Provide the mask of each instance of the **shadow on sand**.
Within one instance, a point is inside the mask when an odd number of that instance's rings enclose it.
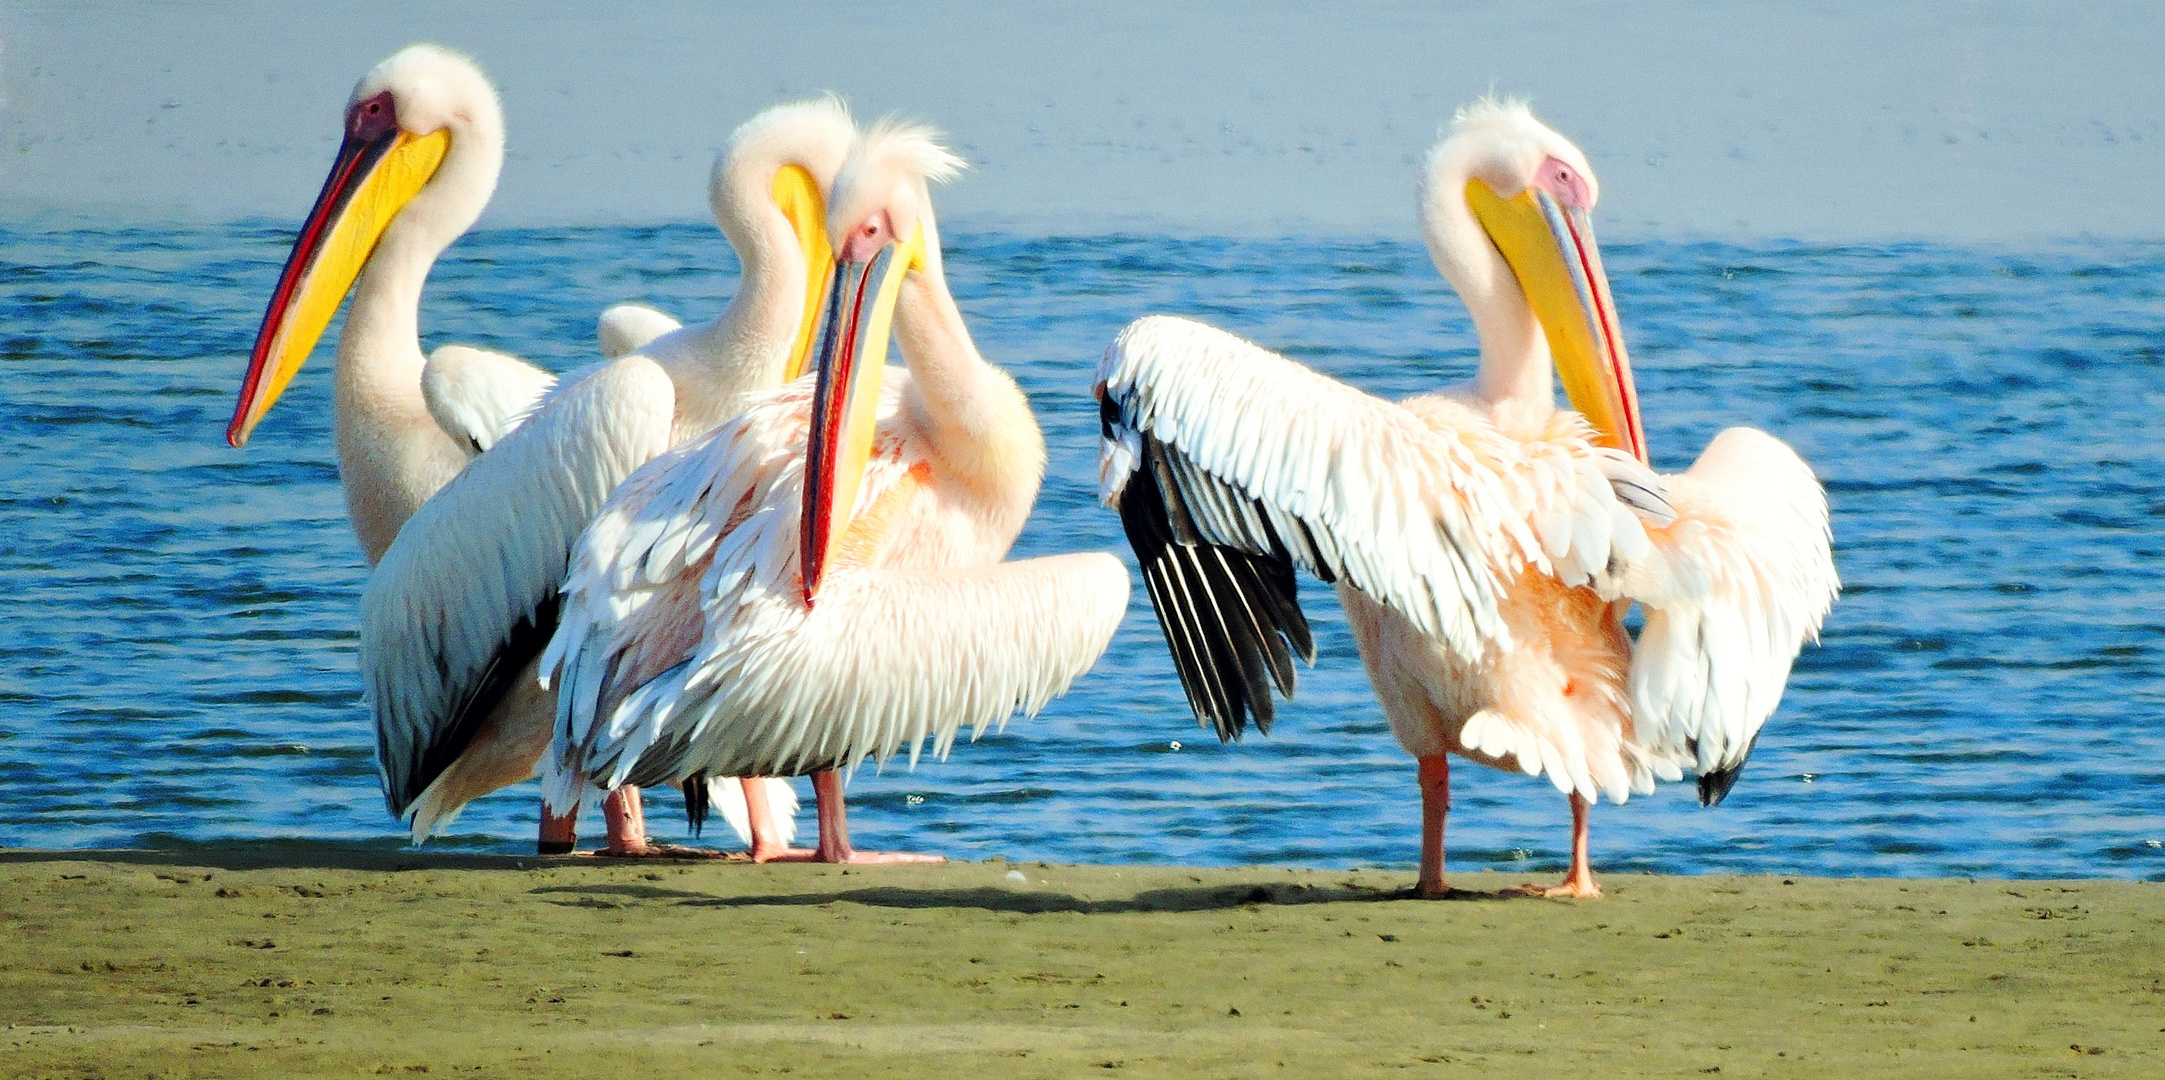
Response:
[[[1340,878],[1330,882],[1224,882],[1141,889],[1133,894],[1089,898],[1039,887],[904,885],[841,887],[800,892],[756,892],[727,895],[647,884],[602,881],[538,886],[526,892],[550,904],[591,908],[627,908],[648,905],[724,908],[815,907],[843,903],[898,909],[970,908],[1003,913],[1084,913],[1191,912],[1262,906],[1389,902],[1415,898],[1410,889],[1375,887],[1347,880],[1328,870],[1306,876]],[[89,863],[157,868],[201,868],[230,871],[323,870],[374,873],[449,870],[527,871],[545,868],[622,868],[633,864],[578,856],[525,856],[423,852],[402,848],[270,842],[259,844],[128,850],[0,850],[0,864]],[[1463,903],[1520,899],[1515,891],[1457,890],[1446,899]],[[1138,886],[1161,871],[1168,876],[1182,872],[1177,868],[1135,867]],[[711,860],[671,860],[669,865],[730,866]]]
[[[579,907],[630,907],[648,903],[666,903],[684,907],[745,908],[770,907],[820,907],[840,903],[899,909],[969,908],[1008,913],[1075,913],[1198,912],[1246,907],[1383,902],[1415,899],[1411,889],[1379,889],[1359,885],[1251,884],[1242,883],[1147,889],[1128,897],[1090,899],[1056,891],[982,886],[952,888],[883,886],[799,893],[724,896],[644,885],[612,884],[548,886],[531,890],[534,895],[559,897],[549,902]],[[1453,891],[1448,901],[1493,901],[1519,898],[1520,893]]]
[[[400,847],[371,847],[332,845],[316,842],[273,842],[164,849],[84,850],[0,849],[0,864],[81,862],[150,867],[200,867],[233,871],[307,869],[392,872],[447,869],[522,870],[552,865],[597,865],[594,859],[575,856],[542,857],[418,851]]]

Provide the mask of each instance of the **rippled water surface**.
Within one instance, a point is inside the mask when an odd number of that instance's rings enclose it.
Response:
[[[1845,592],[1729,801],[1708,812],[1683,783],[1595,814],[1595,863],[1615,870],[2165,878],[2165,685],[2160,673],[2165,525],[2165,245],[2091,244],[2020,253],[1933,247],[1638,243],[1607,251],[1659,466],[1680,470],[1721,426],[1754,423],[1791,440],[1828,482]],[[388,847],[402,842],[378,795],[354,652],[364,565],[346,522],[330,440],[328,345],[242,452],[221,441],[253,332],[290,235],[290,224],[113,230],[48,222],[0,229],[0,846],[117,846],[279,838]],[[851,790],[857,838],[870,845],[1069,861],[1410,866],[1418,830],[1412,763],[1391,741],[1329,593],[1310,588],[1321,656],[1271,736],[1223,747],[1194,727],[1140,589],[1109,655],[1065,699],[944,761],[857,775]],[[1013,371],[1033,397],[1052,448],[1051,474],[1018,554],[1124,547],[1115,518],[1094,504],[1095,413],[1086,391],[1094,358],[1120,325],[1146,311],[1184,312],[1232,329],[1380,394],[1406,395],[1467,377],[1474,349],[1464,316],[1417,246],[1399,241],[1076,239],[959,233],[950,239],[949,274],[984,354]],[[717,313],[734,284],[734,261],[710,227],[481,232],[453,248],[432,278],[422,317],[426,342],[488,344],[562,369],[591,359],[593,317],[607,302],[642,298],[692,319]],[[1568,808],[1548,782],[1469,766],[1455,770],[1452,864],[1552,871],[1568,850]],[[530,851],[536,790],[531,782],[478,802],[437,842],[451,848]],[[681,830],[673,793],[657,793],[650,818],[665,837]]]

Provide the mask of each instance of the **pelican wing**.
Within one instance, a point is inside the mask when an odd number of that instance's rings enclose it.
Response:
[[[790,775],[888,758],[907,745],[913,763],[928,739],[941,756],[965,726],[975,735],[1017,711],[1033,714],[1092,665],[1108,644],[1127,604],[1127,572],[1117,559],[1099,552],[961,568],[888,569],[864,564],[836,570],[811,609],[802,601],[799,557],[805,424],[809,379],[770,396],[728,424],[657,461],[626,484],[583,541],[566,594],[566,621],[543,663],[559,690],[558,767],[546,789],[553,805],[568,805],[588,778],[605,786],[662,783],[689,775]],[[868,466],[858,507],[874,506],[911,482],[911,456],[884,430]],[[882,410],[892,414],[898,396],[890,386]]]
[[[1126,607],[1127,570],[1107,553],[1081,553],[974,567],[839,572],[824,586],[817,606],[809,610],[787,589],[749,587],[712,601],[731,608],[692,661],[645,685],[626,700],[611,725],[624,733],[651,730],[658,736],[634,761],[620,753],[615,774],[630,783],[656,783],[690,769],[737,775],[791,774],[856,765],[867,757],[883,762],[905,746],[913,766],[929,739],[934,756],[944,757],[963,728],[974,738],[1018,711],[1032,716],[1092,666],[1108,645]]]
[[[1722,431],[1687,473],[1667,478],[1676,522],[1650,532],[1653,550],[1626,573],[1623,588],[1646,609],[1629,679],[1639,743],[1698,773],[1700,800],[1710,806],[1725,797],[1779,700],[1795,655],[1816,634],[1840,587],[1832,559],[1829,512],[1823,491],[1808,465],[1784,443],[1753,428]]]
[[[1471,408],[1438,397],[1388,403],[1211,327],[1169,317],[1149,317],[1128,326],[1108,350],[1099,370],[1102,422],[1101,497],[1119,511],[1192,706],[1224,738],[1238,737],[1250,712],[1265,731],[1271,718],[1268,681],[1291,695],[1293,650],[1312,659],[1313,647],[1295,599],[1292,566],[1350,585],[1408,618],[1420,631],[1470,659],[1509,642],[1496,608],[1502,582],[1529,565],[1576,583],[1598,583],[1615,556],[1642,549],[1646,540],[1631,506],[1661,514],[1660,482],[1630,459],[1570,439],[1576,428],[1522,445]]]
[[[598,333],[602,354],[605,359],[614,359],[641,350],[655,339],[681,328],[682,324],[674,318],[649,306],[633,303],[621,303],[605,309],[598,319]]]
[[[450,344],[432,352],[422,374],[422,396],[431,415],[446,433],[471,455],[480,455],[519,426],[557,382],[555,375],[504,353]]]
[[[609,366],[552,396],[548,407],[472,463],[409,520],[379,564],[364,594],[360,660],[378,735],[379,760],[387,804],[402,817],[415,800],[464,749],[485,717],[547,642],[557,620],[558,595],[574,543],[616,484],[669,445],[675,393],[659,365],[635,356]]]

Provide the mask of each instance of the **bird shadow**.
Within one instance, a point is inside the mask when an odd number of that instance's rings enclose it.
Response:
[[[1128,897],[1088,898],[1064,892],[988,886],[956,887],[877,886],[792,893],[721,896],[689,890],[633,884],[599,883],[545,886],[528,891],[563,906],[617,908],[658,902],[691,908],[823,907],[841,903],[896,909],[976,909],[993,912],[1031,914],[1054,913],[1109,914],[1152,912],[1180,913],[1280,906],[1346,903],[1377,903],[1419,899],[1412,890],[1375,888],[1356,884],[1231,884],[1147,889]],[[1454,890],[1443,902],[1485,902],[1519,898],[1509,890],[1493,892]]]
[[[137,849],[0,849],[0,865],[75,862],[151,867],[198,868],[232,871],[308,869],[394,872],[443,869],[522,870],[551,865],[597,865],[592,859],[570,856],[522,856],[420,851],[402,847],[351,847],[313,843],[269,843],[225,846]]]
[[[842,903],[893,909],[972,909],[1008,913],[1086,913],[1190,912],[1339,903],[1381,903],[1419,899],[1410,887],[1388,888],[1342,880],[1328,883],[1236,881],[1143,889],[1130,895],[1088,897],[1051,889],[1016,886],[873,885],[792,892],[727,895],[641,883],[596,881],[536,886],[527,893],[543,901],[565,907],[618,908],[663,904],[692,908],[816,908]],[[0,849],[0,864],[87,863],[162,868],[234,871],[319,869],[390,873],[435,870],[515,870],[622,867],[628,864],[577,856],[524,856],[415,851],[410,848],[271,843],[164,849],[90,850]],[[1515,889],[1471,890],[1460,888],[1441,898],[1442,902],[1491,902],[1523,898]],[[685,860],[670,865],[715,866],[708,860]]]

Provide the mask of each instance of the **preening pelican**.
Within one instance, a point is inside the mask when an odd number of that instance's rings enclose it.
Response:
[[[1721,432],[1687,473],[1660,478],[1651,473],[1632,375],[1589,219],[1599,189],[1582,153],[1520,105],[1485,101],[1463,110],[1428,159],[1418,207],[1433,261],[1466,303],[1481,343],[1474,385],[1390,404],[1211,328],[1161,316],[1137,321],[1109,349],[1097,376],[1105,426],[1101,475],[1104,500],[1119,511],[1197,719],[1234,739],[1251,716],[1268,732],[1272,683],[1291,696],[1296,650],[1312,662],[1315,650],[1295,597],[1294,564],[1336,584],[1369,676],[1400,745],[1417,758],[1424,816],[1419,891],[1442,895],[1449,754],[1549,778],[1570,800],[1574,820],[1572,868],[1550,895],[1599,896],[1586,854],[1589,807],[1601,796],[1618,802],[1695,769],[1703,804],[1725,796],[1778,700],[1796,652],[1815,634],[1837,591],[1825,496],[1808,466],[1780,440],[1746,427]],[[1621,620],[1632,602],[1645,610],[1636,642]],[[1553,372],[1560,376],[1577,413],[1555,409]]]
[[[362,661],[377,722],[386,796],[394,814],[413,817],[418,841],[481,793],[530,776],[546,742],[555,706],[533,683],[530,661],[547,638],[571,540],[616,481],[671,442],[685,404],[694,424],[718,412],[749,364],[779,385],[801,339],[805,296],[823,287],[832,265],[824,238],[799,240],[802,228],[821,228],[822,186],[839,166],[855,130],[837,102],[783,110],[739,131],[714,180],[734,202],[727,230],[747,265],[743,289],[732,307],[750,338],[733,354],[686,357],[669,371],[640,359],[659,384],[610,368],[556,395],[578,402],[514,449],[511,430],[555,380],[482,349],[440,349],[424,375],[417,337],[417,300],[429,263],[481,212],[502,159],[502,122],[494,91],[470,61],[431,45],[399,52],[362,80],[348,109],[348,138],[272,301],[229,436],[238,446],[296,371],[356,277],[354,305],[341,343],[337,403],[342,472],[357,532],[376,570],[365,595]],[[638,386],[660,393],[660,433],[608,435],[565,430],[578,419],[601,427],[638,413],[608,392]],[[634,791],[611,801],[610,851],[647,851]],[[542,850],[570,850],[572,821],[543,819]],[[753,812],[795,806],[783,784],[750,803]],[[471,455],[493,447],[478,472],[461,472]],[[769,823],[763,833],[784,844],[787,830]]]
[[[1100,552],[1003,563],[1032,506],[1045,469],[1045,441],[1016,382],[979,356],[946,283],[927,182],[948,177],[961,165],[923,129],[883,122],[862,137],[836,182],[828,223],[839,261],[815,380],[801,380],[755,404],[736,420],[646,466],[619,489],[581,542],[565,594],[564,619],[543,663],[559,694],[558,738],[544,790],[553,807],[567,807],[589,781],[608,787],[729,774],[813,775],[821,831],[815,858],[827,861],[903,861],[925,857],[855,851],[848,841],[839,770],[907,748],[913,764],[928,738],[941,756],[963,726],[976,734],[1020,709],[1031,714],[1094,664],[1126,608],[1127,573],[1116,557]],[[883,366],[891,328],[908,370]]]

